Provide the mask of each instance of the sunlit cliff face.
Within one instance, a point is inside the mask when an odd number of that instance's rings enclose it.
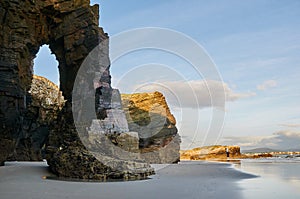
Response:
[[[128,123],[129,130],[132,131],[138,132],[139,136],[139,148],[142,156],[150,163],[168,163],[177,162],[179,159],[179,152],[181,139],[178,133],[176,126],[176,121],[170,110],[163,94],[159,92],[154,92],[152,93],[145,93],[123,94],[121,95],[123,108],[125,112]]]

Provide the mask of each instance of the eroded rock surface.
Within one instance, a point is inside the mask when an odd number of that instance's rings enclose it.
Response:
[[[78,121],[78,118],[84,118],[78,127],[88,135],[87,129],[94,119],[105,120],[115,108],[111,102],[113,91],[111,84],[109,69],[110,63],[108,54],[108,37],[99,26],[99,5],[90,6],[89,0],[0,0],[0,6],[0,111],[0,164],[4,163],[8,156],[27,158],[32,152],[27,152],[23,155],[16,152],[16,148],[31,143],[32,138],[20,145],[20,139],[32,137],[30,133],[33,127],[27,128],[28,121],[37,117],[31,115],[38,112],[30,110],[29,92],[32,80],[33,61],[41,45],[48,44],[59,63],[60,89],[66,102],[52,123],[46,143],[46,158],[51,170],[59,176],[75,178],[81,178],[102,179],[114,176],[124,177],[148,175],[154,172],[146,162],[136,171],[130,165],[134,165],[134,160],[120,160],[116,161],[124,167],[132,168],[130,171],[118,170],[117,167],[111,168],[110,165],[105,165],[89,151],[85,147],[80,139],[74,120]],[[88,70],[80,71],[84,62],[96,46],[97,51],[92,56],[92,60],[88,65]],[[75,80],[78,75],[80,88],[74,91]],[[97,111],[94,117],[89,115],[90,110]],[[77,113],[76,118],[73,117],[72,110]],[[100,151],[97,156],[103,157]],[[93,103],[90,101],[96,98]],[[43,118],[40,114],[38,118]]]
[[[170,110],[162,93],[158,92],[148,93],[125,94],[121,94],[123,107],[126,114],[128,125],[130,131],[138,132],[139,138],[139,150],[143,159],[150,163],[174,163],[178,162],[180,157],[179,153],[181,140],[177,130],[175,117],[171,114]]]

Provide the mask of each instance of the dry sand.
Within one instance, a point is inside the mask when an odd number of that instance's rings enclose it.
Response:
[[[223,198],[238,199],[242,198],[241,189],[237,183],[242,179],[252,178],[256,176],[240,172],[228,164],[196,161],[194,162],[182,162],[179,164],[171,165],[161,168],[164,165],[153,165],[156,169],[156,175],[151,176],[151,179],[139,181],[119,182],[79,182],[65,181],[42,179],[49,174],[46,162],[6,162],[6,166],[0,168],[0,199],[49,199],[56,198],[87,199],[91,198],[104,199],[118,199],[116,198],[133,199],[137,198],[146,199],[162,199],[189,199],[193,198],[197,199],[201,198],[205,199],[212,198]]]

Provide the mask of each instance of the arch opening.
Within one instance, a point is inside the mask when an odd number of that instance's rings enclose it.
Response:
[[[54,83],[59,86],[59,78],[58,61],[57,61],[55,56],[51,51],[49,47],[49,45],[42,45],[36,55],[36,57],[33,62],[33,69],[34,75],[36,75],[44,77],[48,79]]]
[[[58,86],[59,80],[58,63],[54,54],[52,54],[48,45],[42,45],[33,61],[33,71],[34,73],[30,87],[24,99],[24,106],[26,110],[23,118],[21,134],[17,140],[16,148],[9,159],[12,160],[37,161],[45,158],[44,153],[45,144],[48,138],[50,132],[50,128],[57,119],[59,113],[65,103],[63,95]]]

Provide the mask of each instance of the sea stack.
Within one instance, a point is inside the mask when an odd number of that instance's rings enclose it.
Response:
[[[138,132],[139,138],[139,150],[143,159],[150,163],[157,163],[155,164],[164,163],[177,163],[180,159],[180,152],[179,154],[181,140],[176,127],[176,120],[169,108],[165,98],[161,92],[154,92],[152,93],[146,93],[124,94],[121,95],[122,99],[123,109],[125,110],[126,116],[128,122],[129,130],[132,131]]]

